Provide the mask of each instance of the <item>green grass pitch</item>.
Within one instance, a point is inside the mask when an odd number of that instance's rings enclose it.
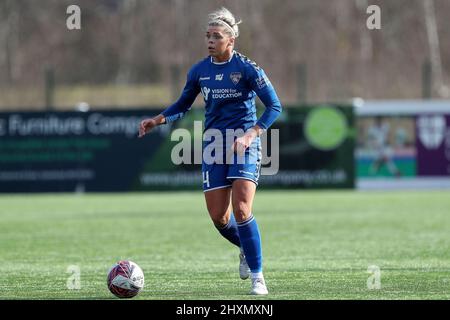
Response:
[[[118,259],[129,259],[139,264],[145,273],[145,288],[135,299],[427,299],[450,299],[450,196],[444,191],[412,192],[298,191],[261,191],[257,193],[253,210],[262,234],[265,276],[270,294],[264,298],[248,296],[251,282],[240,280],[238,273],[238,250],[220,236],[207,216],[202,192],[176,193],[89,194],[4,195],[0,196],[0,256],[2,260],[2,271],[0,275],[0,299],[116,299],[106,288],[106,272]],[[368,290],[367,281],[371,274],[367,272],[370,265],[377,265],[381,270],[380,289]],[[72,273],[67,272],[70,265],[80,266],[80,290],[68,290],[67,282]]]

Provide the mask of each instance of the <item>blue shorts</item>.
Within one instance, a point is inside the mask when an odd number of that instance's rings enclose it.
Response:
[[[202,164],[203,188],[204,192],[222,188],[231,187],[233,181],[237,179],[245,179],[254,182],[257,186],[258,184],[261,166],[261,160],[262,156],[261,151],[261,144],[259,136],[253,141],[251,146],[246,150],[244,156],[238,156],[236,153],[224,152],[223,157],[223,163],[207,163],[204,158]]]

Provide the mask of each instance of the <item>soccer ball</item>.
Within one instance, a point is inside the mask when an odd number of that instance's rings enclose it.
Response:
[[[114,265],[108,272],[107,280],[108,290],[116,296],[120,298],[131,298],[135,296],[140,292],[144,285],[144,275],[142,269],[135,263],[131,261],[125,260],[121,260]]]

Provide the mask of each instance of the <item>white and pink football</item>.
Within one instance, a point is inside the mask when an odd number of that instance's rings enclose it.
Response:
[[[120,298],[131,298],[137,295],[142,289],[144,285],[144,275],[142,269],[135,263],[131,261],[125,260],[121,260],[112,267],[108,273],[107,280],[107,284],[109,289],[111,293]]]

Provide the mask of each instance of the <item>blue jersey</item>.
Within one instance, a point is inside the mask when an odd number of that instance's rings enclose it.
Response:
[[[181,96],[175,103],[162,112],[168,123],[181,118],[190,109],[198,94],[202,93],[205,104],[205,130],[214,128],[223,132],[227,129],[241,129],[245,131],[256,124],[265,130],[270,127],[282,110],[281,104],[270,81],[263,70],[255,63],[243,55],[234,51],[230,60],[222,63],[213,62],[212,57],[209,56],[193,66],[188,73],[187,81]],[[259,120],[256,116],[255,98],[257,94],[267,108]]]

